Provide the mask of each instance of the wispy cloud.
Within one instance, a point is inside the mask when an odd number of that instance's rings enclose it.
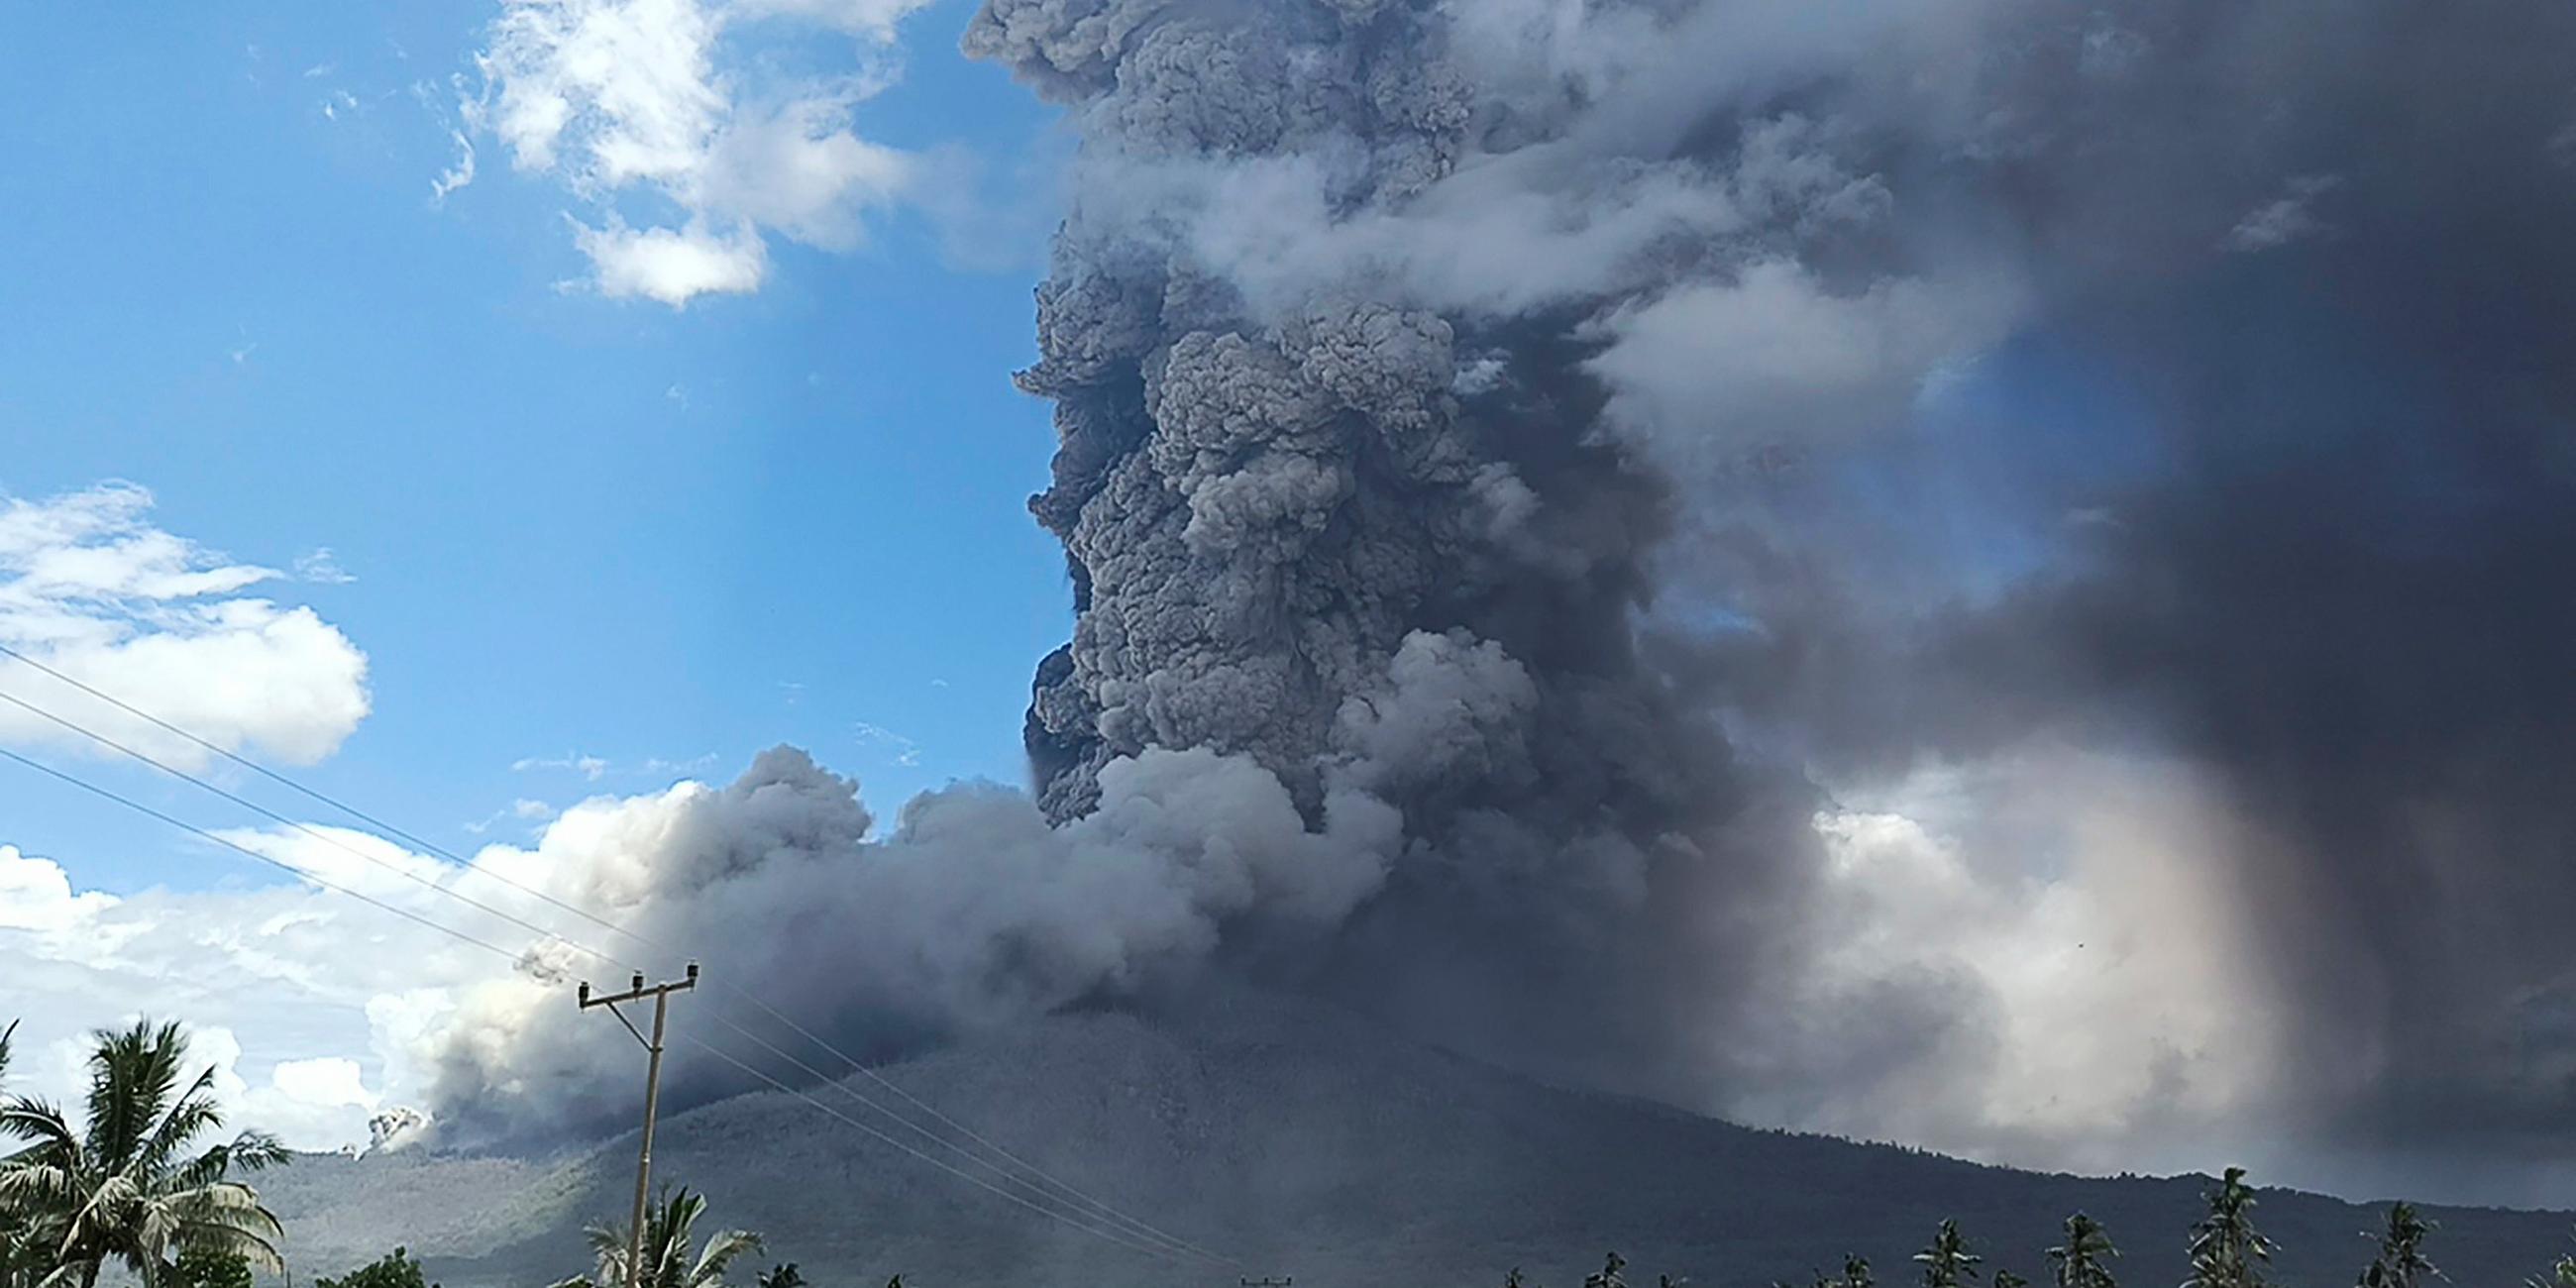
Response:
[[[569,753],[561,756],[547,757],[525,757],[513,762],[510,767],[515,772],[526,772],[560,770],[577,772],[589,781],[597,781],[606,775],[612,767],[610,762],[604,758],[580,753]]]
[[[855,723],[854,728],[859,743],[891,756],[895,764],[906,767],[917,767],[921,762],[921,749],[913,739],[884,727],[863,721]]]
[[[2291,178],[2285,186],[2284,195],[2251,211],[2230,230],[2222,245],[2231,252],[2246,253],[2268,250],[2331,231],[2330,226],[2313,212],[2315,201],[2341,184],[2340,177],[2331,175],[2310,175]]]
[[[450,137],[456,149],[456,160],[432,181],[432,205],[442,204],[453,193],[470,185],[476,177],[477,152],[472,140],[463,130],[450,130]]]
[[[331,546],[317,547],[298,558],[294,564],[294,572],[298,580],[319,584],[346,584],[356,581],[355,577],[344,570],[338,563]]]
[[[509,821],[533,824],[552,820],[559,812],[556,807],[545,801],[529,798],[520,798],[479,821],[463,824],[467,832],[478,835],[486,834],[496,825]]]
[[[719,759],[716,753],[711,752],[685,759],[671,759],[659,757],[648,758],[641,766],[641,772],[648,775],[685,774],[696,774],[715,766]]]

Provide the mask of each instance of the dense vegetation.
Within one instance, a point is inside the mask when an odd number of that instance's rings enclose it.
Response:
[[[278,1141],[254,1130],[215,1140],[225,1124],[209,1068],[187,1073],[185,1032],[177,1025],[139,1022],[127,1029],[98,1032],[88,1059],[89,1086],[76,1115],[33,1097],[0,1094],[0,1137],[16,1144],[0,1157],[0,1288],[95,1288],[104,1272],[119,1271],[149,1288],[253,1288],[257,1273],[283,1274],[282,1228],[246,1177],[288,1161]],[[738,1263],[762,1251],[761,1236],[742,1230],[697,1233],[708,1206],[703,1195],[667,1188],[647,1213],[642,1242],[643,1288],[723,1288]],[[2256,1193],[2233,1167],[2204,1196],[2205,1212],[2186,1234],[2189,1276],[2181,1288],[2276,1288],[2270,1269],[2276,1245],[2255,1224]],[[2355,1288],[2429,1288],[2443,1277],[2426,1250],[2437,1227],[2407,1203],[2391,1205]],[[1957,1220],[1942,1220],[1914,1261],[1910,1278],[1925,1288],[2024,1288],[2032,1282],[1974,1245]],[[2033,1261],[2052,1288],[2118,1288],[2119,1251],[2103,1223],[2080,1211],[2064,1220],[2061,1238]],[[628,1230],[594,1225],[587,1232],[594,1263],[591,1274],[560,1280],[553,1288],[619,1288],[630,1283]],[[405,1247],[375,1262],[313,1283],[315,1288],[435,1288]],[[1839,1274],[1816,1273],[1810,1288],[1878,1288],[1868,1259],[1847,1256]],[[753,1288],[807,1288],[797,1264],[782,1262],[756,1274]],[[1626,1259],[1613,1252],[1583,1288],[1629,1288]],[[2562,1256],[2528,1288],[2576,1288],[2576,1256]],[[0,1081],[6,1078],[12,1032],[0,1029]],[[1504,1288],[1538,1288],[1515,1268]],[[1657,1288],[1681,1288],[1688,1280],[1659,1276]]]
[[[2275,1245],[2257,1229],[2252,1215],[2257,1201],[2242,1168],[2229,1168],[2206,1197],[2207,1213],[2190,1228],[2190,1275],[2181,1288],[2275,1288],[2266,1272]],[[2372,1261],[2360,1272],[2356,1288],[2427,1288],[2446,1277],[2426,1257],[2425,1243],[2435,1227],[2406,1202],[2391,1206]],[[2064,1220],[2064,1242],[2045,1250],[2054,1288],[2118,1288],[2110,1265],[2120,1255],[2102,1224],[2080,1211]],[[1913,1255],[1922,1288],[1970,1288],[1978,1282],[1985,1257],[1971,1250],[1956,1220],[1943,1220],[1926,1249]],[[1840,1275],[1815,1274],[1811,1288],[1878,1288],[1869,1261],[1856,1255],[1846,1258]],[[1625,1259],[1613,1251],[1602,1270],[1586,1277],[1583,1288],[1628,1288]],[[2548,1276],[2528,1279],[2528,1288],[2576,1288],[2576,1257],[2561,1257]],[[2028,1280],[2000,1266],[1993,1273],[1992,1288],[2027,1288]],[[1505,1277],[1504,1288],[1535,1288],[1516,1267]],[[1677,1288],[1685,1281],[1662,1276],[1657,1288]]]

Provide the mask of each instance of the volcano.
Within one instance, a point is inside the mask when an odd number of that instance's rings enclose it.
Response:
[[[794,1261],[815,1285],[906,1283],[1229,1284],[1238,1276],[1294,1276],[1298,1283],[1498,1283],[1515,1266],[1541,1284],[1576,1284],[1614,1249],[1631,1260],[1630,1278],[1665,1273],[1708,1286],[1798,1281],[1858,1253],[1896,1282],[1942,1218],[1956,1217],[1988,1264],[2042,1280],[2060,1219],[2079,1208],[2103,1220],[2123,1249],[2122,1278],[2145,1284],[2178,1282],[2205,1176],[2086,1178],[2002,1169],[1892,1146],[1749,1128],[1642,1101],[1551,1085],[1415,1042],[1354,1014],[1268,996],[1239,996],[1177,1012],[1060,1014],[879,1070],[888,1080],[1085,1192],[1240,1265],[1158,1261],[1069,1229],[912,1158],[784,1092],[746,1094],[666,1118],[656,1142],[656,1177],[708,1194],[708,1227],[761,1231],[770,1261]],[[288,1229],[297,1276],[336,1274],[404,1245],[448,1288],[528,1288],[587,1270],[583,1225],[624,1220],[636,1145],[632,1134],[581,1149],[528,1157],[407,1152],[305,1156],[261,1184]],[[2462,1285],[2519,1282],[2569,1247],[2566,1213],[2425,1208],[2440,1225],[2433,1256]],[[2329,1282],[2366,1264],[2381,1209],[2314,1194],[2267,1189],[2258,1208],[2284,1282]],[[811,1094],[861,1122],[885,1123],[832,1087]],[[854,1077],[850,1089],[885,1102],[883,1089]]]

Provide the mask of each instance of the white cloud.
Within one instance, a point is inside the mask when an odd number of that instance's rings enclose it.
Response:
[[[757,290],[766,275],[766,243],[749,223],[742,224],[731,234],[715,234],[697,220],[680,229],[662,228],[631,229],[613,216],[608,226],[597,228],[576,224],[575,242],[594,265],[593,287],[609,298],[647,298],[679,308],[703,294],[746,294]]]
[[[289,607],[241,592],[281,575],[269,568],[233,562],[148,522],[154,498],[139,486],[115,483],[41,500],[0,498],[0,641],[51,668],[233,750],[250,750],[300,765],[329,756],[368,714],[367,658],[347,637],[306,607]],[[210,753],[12,659],[0,658],[0,689],[156,756],[191,768],[205,764]],[[108,754],[74,733],[16,707],[0,706],[0,743]]]
[[[112,896],[97,892],[75,893],[68,876],[60,866],[48,860],[24,856],[16,846],[0,845],[0,930],[34,932],[39,935],[59,935],[89,923],[117,902]]]
[[[406,898],[431,886],[444,884],[454,873],[452,866],[432,858],[415,855],[400,846],[372,834],[330,826],[308,825],[302,830],[233,829],[215,833],[224,840],[308,874],[331,885],[381,899]]]
[[[506,145],[517,170],[557,177],[598,215],[576,220],[576,243],[593,264],[592,286],[612,298],[650,298],[678,307],[699,295],[756,291],[766,273],[770,234],[833,251],[859,243],[866,213],[897,200],[913,179],[910,155],[859,138],[850,127],[854,107],[885,84],[882,68],[897,22],[926,0],[507,0],[478,59],[483,87],[463,105],[468,123]],[[833,79],[776,81],[765,62],[737,56],[728,37],[743,25],[763,22],[821,28],[855,43],[850,72]],[[656,199],[678,217],[632,228],[617,203],[625,197]],[[471,177],[470,149],[461,174]]]
[[[12,1071],[11,1090],[62,1100],[78,1097],[88,1032],[143,1016],[181,1020],[192,1028],[194,1063],[218,1068],[218,1090],[238,1125],[277,1131],[298,1148],[327,1148],[366,1141],[366,1117],[405,1072],[400,1003],[506,973],[506,962],[343,896],[296,884],[174,892],[156,888],[120,898],[80,889],[59,864],[0,845],[0,930],[30,933],[0,933],[0,977],[10,981],[7,1016],[21,1021],[22,1063]],[[494,921],[425,890],[378,876],[390,902],[498,936]],[[248,863],[209,851],[209,863]],[[378,999],[388,999],[383,1023],[373,1015]]]

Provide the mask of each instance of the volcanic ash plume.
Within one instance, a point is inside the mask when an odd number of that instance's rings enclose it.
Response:
[[[688,819],[632,838],[635,883],[598,897],[709,941],[870,1047],[1225,970],[1359,1000],[1431,1037],[1570,1077],[1708,1108],[2059,1165],[2203,1165],[2259,1122],[2289,1158],[2448,1160],[2506,1138],[2560,1148],[2576,959],[2552,920],[2574,895],[2576,692],[2569,680],[2576,346],[2576,103],[2564,87],[2576,16],[2532,4],[2067,6],[2030,0],[1834,7],[1794,0],[986,0],[964,44],[1063,107],[1079,144],[1025,388],[1052,401],[1060,447],[1034,516],[1063,542],[1077,617],[1071,642],[1039,667],[1027,725],[1035,799],[978,788],[923,798],[878,842],[844,783],[774,756],[732,788],[616,807]],[[559,1040],[499,1007],[492,1042],[451,1045],[452,1104],[508,1101]],[[738,943],[763,912],[826,922],[772,945]],[[566,822],[558,874],[598,865]]]
[[[1065,542],[1079,617],[1071,644],[1041,667],[1027,733],[1049,817],[1081,818],[1120,758],[1178,745],[1256,759],[1307,809],[1339,787],[1399,809],[1407,838],[1387,887],[1344,933],[1343,969],[1454,1039],[1693,1102],[2056,1161],[2079,1131],[2137,1140],[2264,1118],[2325,1156],[2386,1149],[2436,1166],[2531,1129],[2565,1139],[2563,1022],[2576,964],[2537,910],[2565,897],[2576,814],[2545,786],[2576,767],[2576,695],[2563,661],[2576,484],[2571,458],[2576,110],[2561,73],[2576,19],[2542,6],[2067,6],[2012,0],[1843,8],[1744,0],[987,0],[964,44],[1064,106],[1083,146],[1025,387],[1054,400],[1062,449],[1036,515]],[[1994,923],[1849,921],[1889,804],[1943,825],[1917,856],[1952,874],[1943,908]],[[2069,1116],[2063,1087],[2118,1085],[2129,1098]],[[1985,959],[1982,935],[2029,938],[2020,962]],[[2070,1021],[2085,1003],[2126,1007],[2134,1025]]]

